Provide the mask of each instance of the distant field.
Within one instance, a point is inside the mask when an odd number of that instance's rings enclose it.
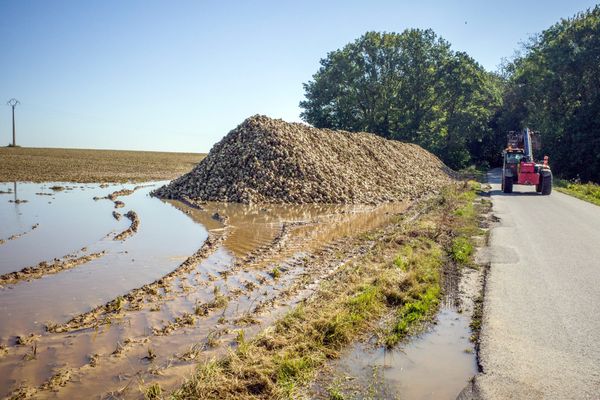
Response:
[[[199,153],[178,153],[135,151],[71,149],[39,148],[13,148],[1,147],[0,152],[0,181],[31,181],[35,182],[50,181],[95,182],[135,182],[172,179],[191,170],[206,155]]]

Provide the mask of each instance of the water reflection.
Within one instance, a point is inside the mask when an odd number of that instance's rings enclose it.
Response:
[[[108,252],[105,256],[61,273],[0,289],[0,341],[15,333],[42,330],[43,323],[50,321],[63,321],[75,314],[87,311],[132,289],[154,280],[173,270],[180,262],[199,248],[207,236],[207,230],[170,205],[148,195],[151,187],[141,189],[129,196],[121,198],[125,203],[124,210],[134,210],[141,217],[139,232],[122,242],[112,240],[112,235],[125,229],[129,223],[128,219],[115,220],[112,215],[114,204],[109,200],[93,201],[92,197],[111,193],[115,188],[101,188],[97,185],[82,187],[61,183],[65,190],[53,192],[51,196],[34,193],[48,193],[47,188],[55,184],[41,184],[19,183],[20,196],[29,199],[16,214],[8,203],[0,203],[0,216],[2,220],[2,237],[27,232],[17,239],[8,241],[0,247],[0,273],[7,273],[72,254],[87,254],[102,251]],[[32,231],[31,226],[38,223],[39,227]]]

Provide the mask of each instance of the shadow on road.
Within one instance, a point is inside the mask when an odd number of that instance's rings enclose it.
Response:
[[[518,192],[514,191],[511,193],[505,193],[501,190],[500,189],[490,190],[490,195],[493,196],[541,196],[541,194],[536,192]]]
[[[515,191],[511,193],[504,193],[500,188],[494,189],[489,192],[489,196],[541,196],[541,194],[534,191],[523,191],[525,192]],[[487,173],[488,183],[492,184],[496,184],[500,185],[502,178],[502,171],[500,167],[495,169],[491,170]],[[535,187],[532,186],[524,186],[524,188],[529,188],[531,190]]]

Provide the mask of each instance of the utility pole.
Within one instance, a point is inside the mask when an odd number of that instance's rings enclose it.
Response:
[[[7,106],[8,105],[12,107],[12,136],[13,140],[12,145],[14,148],[16,145],[15,122],[15,107],[21,103],[16,99],[14,97],[7,102]]]

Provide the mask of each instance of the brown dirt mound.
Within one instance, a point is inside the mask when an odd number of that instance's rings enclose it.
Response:
[[[249,118],[225,136],[193,170],[155,191],[155,195],[166,198],[188,198],[205,201],[223,201],[247,203],[377,203],[418,198],[425,193],[435,191],[450,182],[452,172],[435,156],[417,145],[388,140],[369,133],[355,133],[314,128],[301,123],[290,123],[258,115]]]

